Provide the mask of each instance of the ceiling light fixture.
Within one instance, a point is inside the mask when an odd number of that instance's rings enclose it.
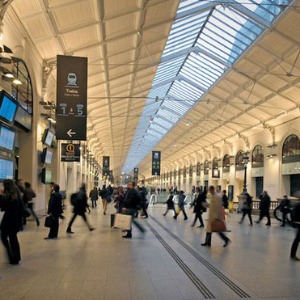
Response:
[[[22,83],[20,79],[17,78],[13,80],[13,84],[18,85],[22,85]]]

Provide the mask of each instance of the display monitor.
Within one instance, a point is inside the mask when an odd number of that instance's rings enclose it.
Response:
[[[15,140],[16,132],[12,129],[3,125],[1,126],[0,127],[0,149],[8,150],[9,151],[13,151],[14,149]]]
[[[52,182],[52,171],[48,169],[44,168],[43,167],[41,174],[41,182],[44,184],[48,184]]]
[[[54,137],[54,132],[52,132],[49,128],[45,130],[43,135],[42,142],[45,145],[51,147]]]
[[[0,157],[0,180],[2,181],[5,179],[13,179],[14,177],[14,161],[9,159]]]
[[[0,118],[6,122],[10,123],[10,124],[14,122],[15,117],[18,106],[18,103],[9,95],[3,90],[2,91],[0,95]]]
[[[23,108],[20,106],[18,106],[18,107],[15,118],[14,124],[18,126],[19,124],[21,128],[27,130],[25,131],[30,131],[32,128],[32,115]]]
[[[46,147],[45,149],[44,147],[41,157],[41,162],[44,164],[51,164],[53,155],[53,151],[50,149]]]

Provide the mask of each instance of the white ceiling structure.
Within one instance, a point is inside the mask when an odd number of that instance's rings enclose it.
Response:
[[[278,0],[236,0],[210,1],[188,0],[70,0],[14,0],[12,6],[43,59],[49,63],[54,63],[57,54],[87,56],[89,60],[88,97],[88,111],[89,141],[97,155],[110,155],[112,160],[112,168],[117,175],[123,170],[128,173],[137,165],[144,177],[150,177],[152,148],[162,151],[163,165],[167,166],[202,149],[211,149],[269,129],[299,117],[300,95],[300,38],[300,1]]]

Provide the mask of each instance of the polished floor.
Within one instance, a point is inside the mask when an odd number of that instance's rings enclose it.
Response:
[[[37,228],[34,222],[29,221],[26,230],[19,234],[22,252],[22,262],[18,267],[7,264],[2,246],[0,249],[0,299],[7,300],[21,299],[32,300],[44,299],[127,300],[154,300],[243,299],[257,299],[298,300],[300,296],[300,264],[289,259],[290,245],[296,232],[291,228],[281,228],[275,220],[270,228],[262,224],[249,227],[247,219],[242,226],[237,223],[241,215],[232,214],[228,221],[230,231],[228,235],[233,242],[226,248],[222,248],[223,242],[214,234],[211,248],[204,248],[199,245],[205,236],[205,230],[191,227],[192,211],[188,211],[189,221],[183,221],[183,217],[179,216],[176,222],[170,213],[166,218],[162,216],[164,209],[162,205],[155,205],[149,209],[151,217],[146,220],[140,218],[140,223],[144,225],[147,231],[144,236],[134,227],[132,240],[123,239],[120,230],[110,228],[110,215],[103,216],[100,208],[93,210],[88,219],[97,229],[90,233],[81,219],[76,220],[73,227],[74,235],[68,236],[65,232],[70,213],[66,213],[67,219],[61,222],[59,239],[46,241],[42,239],[47,235],[47,229],[42,226]],[[111,205],[110,212],[115,211]]]

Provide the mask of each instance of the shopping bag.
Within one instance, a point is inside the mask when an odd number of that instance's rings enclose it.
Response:
[[[177,215],[181,212],[181,208],[179,207],[177,207],[176,212]]]
[[[132,216],[130,215],[121,214],[117,213],[116,215],[115,213],[114,227],[117,228],[124,230],[130,230],[131,228]]]
[[[224,221],[222,220],[215,220],[211,222],[211,231],[214,232],[222,232],[226,231],[226,225]]]

